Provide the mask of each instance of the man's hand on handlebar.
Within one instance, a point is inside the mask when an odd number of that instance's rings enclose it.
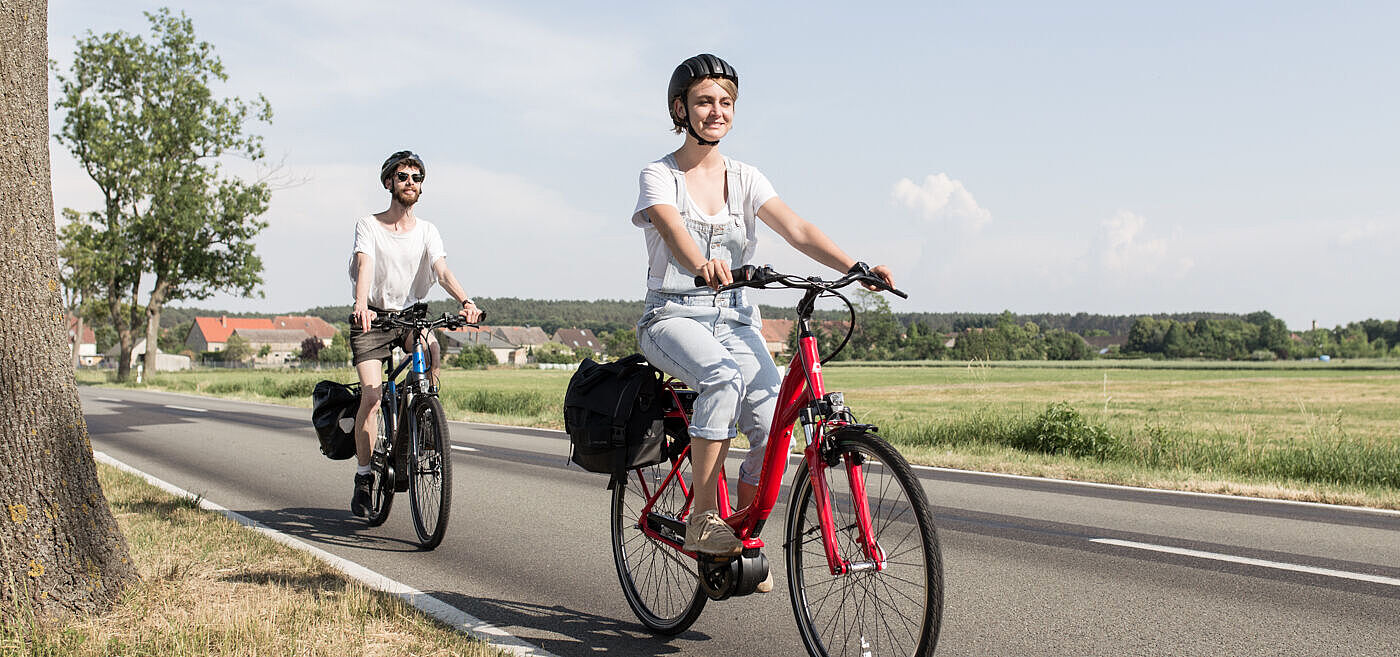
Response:
[[[461,308],[457,314],[464,318],[467,323],[472,324],[480,322],[484,318],[484,313],[472,303],[468,303]]]
[[[352,324],[359,324],[361,330],[366,331],[370,330],[371,323],[377,318],[377,313],[365,306],[356,304],[351,316]]]

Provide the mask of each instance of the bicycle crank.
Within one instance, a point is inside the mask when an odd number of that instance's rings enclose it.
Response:
[[[699,559],[701,584],[709,598],[715,600],[723,600],[733,596],[751,595],[770,572],[767,557],[758,548],[748,548],[739,557],[719,557],[702,554]]]

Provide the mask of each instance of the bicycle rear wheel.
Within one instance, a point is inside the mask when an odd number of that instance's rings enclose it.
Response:
[[[373,442],[371,465],[372,482],[371,487],[371,499],[367,524],[372,527],[381,525],[386,521],[392,506],[394,491],[394,483],[387,478],[390,462],[389,450],[391,446],[385,431],[385,419],[383,409],[377,416],[377,430]]]
[[[861,544],[847,464],[854,462],[860,466],[875,541],[886,557],[886,568],[860,567],[841,575],[832,576],[825,554],[809,468],[805,460],[795,474],[787,522],[785,550],[791,600],[801,635],[810,655],[852,655],[932,656],[940,633],[943,593],[941,554],[926,495],[905,460],[887,443],[872,432],[836,437],[835,451],[842,459],[835,466],[824,468],[823,476],[830,491],[837,550],[843,560],[868,566],[870,560]]]
[[[424,550],[432,550],[440,544],[445,534],[451,506],[451,449],[446,421],[439,399],[420,395],[413,405],[412,419],[415,429],[408,460],[408,472],[404,474],[409,477],[411,513],[420,545]]]
[[[686,507],[686,496],[680,482],[690,483],[690,462],[688,455],[676,467],[676,477],[662,489],[658,489],[671,470],[672,461],[628,471],[613,489],[611,512],[611,535],[614,559],[619,580],[629,606],[645,626],[657,633],[672,635],[685,631],[691,626],[703,609],[707,598],[700,584],[697,562],[669,545],[655,540],[643,533],[641,511],[648,501],[647,494],[656,498],[651,514],[658,519],[664,518],[680,524]],[[685,539],[682,526],[680,540]]]

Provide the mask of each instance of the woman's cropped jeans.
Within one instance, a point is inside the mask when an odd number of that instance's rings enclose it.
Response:
[[[689,429],[691,437],[724,441],[742,430],[751,445],[738,474],[743,483],[758,484],[764,452],[782,378],[760,333],[761,320],[756,307],[749,305],[742,289],[727,292],[689,295],[648,292],[645,310],[637,328],[640,350],[652,365],[673,376],[698,392]]]

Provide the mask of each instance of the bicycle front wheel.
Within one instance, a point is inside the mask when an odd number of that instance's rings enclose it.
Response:
[[[688,456],[676,465],[676,475],[666,487],[660,488],[671,469],[672,462],[627,471],[626,475],[613,489],[611,516],[611,535],[614,559],[619,580],[628,604],[642,623],[654,632],[669,635],[679,634],[690,627],[704,608],[707,597],[700,585],[697,562],[669,545],[650,538],[640,529],[647,520],[640,515],[650,496],[656,499],[651,511],[654,517],[680,523],[687,506],[684,486],[690,486],[690,462]],[[680,541],[684,538],[682,527]]]
[[[411,513],[420,545],[424,550],[432,550],[440,544],[445,534],[451,506],[451,449],[447,426],[440,402],[436,397],[422,396],[414,403],[412,417],[415,429],[410,447],[408,463],[410,490]]]
[[[805,460],[796,472],[786,528],[785,553],[791,600],[801,635],[810,654],[822,657],[840,655],[932,656],[941,626],[943,591],[941,552],[925,493],[901,454],[872,432],[833,438],[840,461],[820,473],[829,489],[837,552],[845,563],[857,565],[848,572],[833,576],[827,561],[812,480]],[[877,570],[862,545],[854,491],[863,484],[874,540],[885,556],[885,567]]]
[[[371,487],[371,501],[367,523],[371,527],[382,525],[387,519],[392,506],[395,486],[388,475],[390,464],[390,444],[386,433],[384,411],[377,414],[377,430],[374,438],[371,465],[372,480]],[[400,472],[397,476],[404,476]]]

